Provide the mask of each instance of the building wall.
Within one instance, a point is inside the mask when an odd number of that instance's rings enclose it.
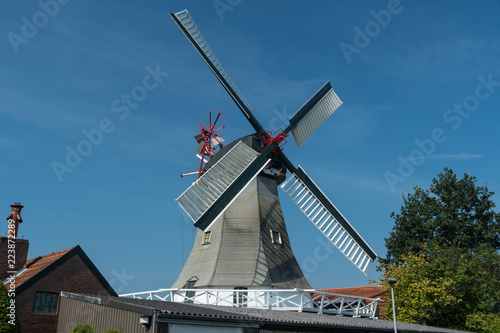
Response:
[[[39,291],[60,293],[60,291],[66,291],[79,293],[109,295],[109,292],[105,289],[80,257],[79,255],[75,254],[59,266],[16,296],[16,309],[21,321],[23,332],[28,333],[49,333],[56,332],[57,324],[57,317],[60,305],[60,296],[59,299],[56,314],[34,314],[33,309],[35,297],[35,293]]]
[[[59,319],[57,329],[57,333],[68,333],[72,328],[78,324],[88,324],[94,327],[99,333],[109,329],[115,329],[122,327],[126,333],[146,333],[147,331],[139,322],[140,314],[125,310],[118,309],[96,304],[85,302],[64,297],[60,298],[60,306]]]

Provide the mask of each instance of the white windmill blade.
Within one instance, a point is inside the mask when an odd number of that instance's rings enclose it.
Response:
[[[203,149],[205,145],[205,141],[204,140],[200,140],[198,145],[196,149],[196,150],[198,153],[202,153]]]
[[[202,155],[198,154],[196,154],[196,158],[197,156],[200,160],[204,159],[203,160],[204,163],[208,163],[208,160],[202,157]]]
[[[289,119],[290,123],[289,127],[285,131],[286,134],[291,130],[296,146],[300,147],[317,128],[342,104],[342,102],[333,90],[329,81],[314,95]]]
[[[377,255],[369,246],[358,233],[317,186],[300,166],[292,174],[281,186],[284,191],[306,216],[324,235],[330,242],[334,245],[359,269],[365,274],[370,264],[376,259]]]
[[[270,160],[267,156],[271,149],[266,149],[260,154],[242,142],[239,142],[231,149],[207,171],[184,192],[176,200],[182,208],[194,222],[196,226],[203,230],[209,229],[212,224],[228,207],[241,192],[260,172],[269,162]]]
[[[223,138],[217,135],[213,135],[213,137],[211,139],[212,145],[215,146],[220,144],[225,141]]]
[[[181,177],[183,177],[191,175],[196,175],[200,173],[197,171],[193,171],[195,172],[189,172],[181,174]]]
[[[186,8],[185,10],[175,13],[170,14],[171,17],[191,43],[229,94],[257,132],[261,134],[267,133],[266,131],[253,115],[253,109],[230,77],[217,58],[202,35]]]

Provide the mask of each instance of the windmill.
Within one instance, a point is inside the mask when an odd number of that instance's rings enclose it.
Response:
[[[280,149],[286,141],[286,137],[291,133],[296,144],[299,148],[315,130],[342,104],[328,81],[289,119],[290,125],[274,134],[265,130],[254,114],[253,110],[224,69],[204,39],[187,10],[169,15],[198,52],[254,129],[256,133],[237,140],[224,147],[206,164],[201,176],[183,193],[176,200],[199,229],[191,254],[173,288],[223,287],[242,288],[257,287],[310,288],[291,250],[277,192],[278,185],[333,245],[365,275],[369,265],[376,259],[376,254],[300,166],[296,168]],[[287,169],[292,174],[284,181]]]

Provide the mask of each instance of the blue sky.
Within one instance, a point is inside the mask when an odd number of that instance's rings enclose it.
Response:
[[[266,128],[274,131],[328,80],[344,103],[300,149],[290,142],[283,148],[292,162],[303,167],[380,257],[386,254],[384,239],[394,225],[389,213],[401,208],[402,194],[412,190],[413,184],[428,187],[432,179],[445,167],[477,177],[479,185],[487,184],[491,191],[500,192],[498,143],[500,115],[500,1],[282,1],[147,1],[40,1],[22,2],[4,0],[0,14],[0,154],[0,204],[7,218],[12,201],[21,201],[25,207],[19,234],[30,240],[29,258],[80,245],[119,293],[167,288],[173,284],[191,250],[194,230],[174,200],[194,180],[178,176],[197,167],[194,136],[203,117],[212,109],[223,112],[226,123],[225,139],[229,141],[253,132],[250,126],[168,14],[187,8],[220,61],[255,110],[255,115]],[[314,288],[361,286],[380,276],[372,264],[367,278],[335,249],[327,257],[315,255],[322,236],[283,193],[279,194],[296,257]],[[79,151],[85,156],[67,158],[68,151]],[[126,100],[133,93],[137,100]],[[492,198],[499,204],[498,194]]]

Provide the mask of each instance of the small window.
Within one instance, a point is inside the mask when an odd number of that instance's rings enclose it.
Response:
[[[281,236],[280,232],[273,230],[271,230],[271,239],[273,244],[280,245],[282,244]]]
[[[211,242],[211,231],[206,231],[204,234],[204,238],[203,245],[210,244]]]
[[[184,302],[185,303],[194,303],[193,298],[196,294],[196,291],[194,290],[189,290],[191,291],[186,291]],[[184,285],[183,289],[193,289],[196,287],[194,287],[199,278],[195,277],[194,277],[187,281],[188,282]]]
[[[46,292],[41,292],[37,291],[35,295],[34,305],[33,309],[33,313],[38,314],[56,314],[58,298],[58,293]]]

